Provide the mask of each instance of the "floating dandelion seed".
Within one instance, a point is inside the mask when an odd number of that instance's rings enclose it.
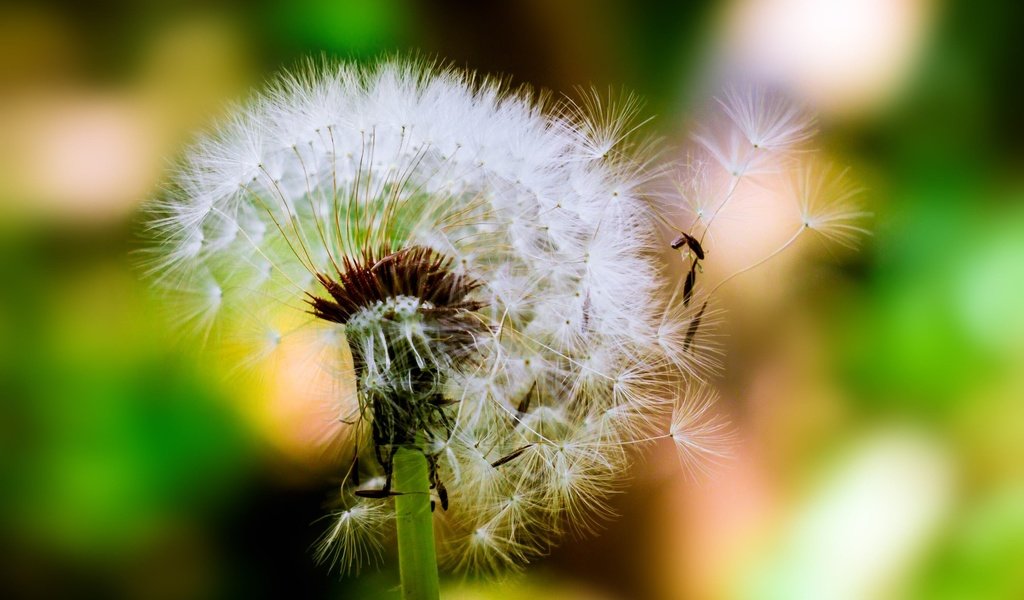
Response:
[[[331,523],[318,542],[315,553],[317,561],[346,564],[352,571],[357,571],[362,567],[378,560],[383,550],[382,534],[388,525],[394,518],[394,510],[386,503],[355,499],[351,499],[345,508],[332,511],[326,518],[330,519]]]
[[[669,435],[677,447],[680,459],[685,469],[692,474],[705,472],[709,464],[722,460],[727,456],[726,452],[731,440],[731,435],[725,422],[715,416],[712,411],[717,399],[717,393],[709,385],[697,384],[691,389],[685,390],[681,396],[686,399],[675,406],[669,431]]]
[[[626,478],[630,445],[672,438],[690,469],[703,457],[717,457],[723,429],[711,416],[708,392],[679,392],[684,381],[695,381],[715,363],[714,348],[704,332],[713,313],[706,294],[668,280],[657,260],[668,247],[663,228],[671,223],[641,190],[654,175],[647,149],[623,115],[637,113],[634,99],[617,107],[595,94],[578,104],[552,105],[542,97],[459,71],[395,59],[373,67],[312,67],[298,76],[287,76],[193,148],[167,197],[153,204],[150,228],[160,242],[147,263],[158,284],[171,291],[179,312],[202,337],[224,341],[287,313],[288,327],[263,327],[250,362],[267,359],[285,339],[313,330],[311,356],[330,357],[323,367],[354,383],[355,400],[338,399],[337,420],[346,425],[348,465],[339,507],[315,554],[346,569],[357,569],[379,553],[381,532],[397,521],[403,586],[436,586],[430,511],[435,510],[447,531],[443,558],[456,568],[491,570],[515,568],[544,551],[564,532],[586,532],[611,513],[607,501]],[[807,122],[783,104],[728,97],[728,114],[748,136],[746,149],[712,151],[739,174],[747,169],[737,156],[766,154],[805,140]],[[697,262],[709,246],[691,226],[684,247]],[[711,222],[728,197],[698,214],[696,224]],[[839,216],[813,222],[827,226]]]
[[[840,170],[833,166],[816,162],[810,162],[804,165],[793,174],[792,193],[797,200],[800,212],[800,219],[805,228],[817,233],[826,239],[847,247],[854,247],[859,240],[870,233],[862,224],[870,215],[865,211],[859,210],[853,201],[862,190],[851,182],[846,169]]]
[[[719,288],[736,277],[760,266],[786,250],[809,232],[816,233],[826,240],[852,248],[869,231],[860,225],[870,214],[858,209],[856,200],[861,190],[852,184],[845,170],[839,170],[804,152],[815,131],[815,118],[777,92],[761,86],[732,86],[717,101],[718,112],[693,137],[697,145],[676,185],[680,198],[682,212],[669,227],[679,232],[678,247],[690,255],[690,267],[683,298],[693,291],[703,252],[694,253],[688,241],[693,238],[703,245],[717,219],[721,219],[727,207],[741,214],[738,197],[746,195],[749,201],[759,201],[774,185],[763,181],[764,176],[788,178],[789,184],[783,195],[791,200],[796,216],[790,237],[758,260],[734,272],[703,293],[705,298],[712,297]],[[701,321],[699,315],[690,322]],[[760,188],[751,194],[750,188]]]
[[[788,150],[810,140],[814,134],[814,119],[810,114],[776,91],[756,86],[734,86],[727,88],[719,102],[722,109],[735,126],[737,131],[752,147],[771,151]]]

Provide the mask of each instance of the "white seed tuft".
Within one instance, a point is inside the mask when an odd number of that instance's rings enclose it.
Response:
[[[396,59],[372,67],[318,66],[282,78],[191,149],[167,196],[152,203],[149,230],[158,242],[147,256],[147,270],[169,295],[177,319],[204,338],[232,348],[239,364],[257,368],[303,334],[310,355],[359,399],[339,398],[336,414],[355,455],[342,493],[347,508],[334,511],[316,557],[356,570],[380,554],[382,534],[392,522],[387,460],[395,444],[414,445],[431,459],[435,501],[448,501],[449,561],[457,567],[490,571],[516,567],[548,549],[560,532],[588,532],[612,513],[608,499],[628,479],[629,445],[672,438],[688,469],[721,456],[717,444],[725,430],[711,418],[711,388],[684,389],[683,400],[675,400],[682,381],[696,381],[717,364],[706,295],[683,290],[659,265],[668,218],[645,191],[655,175],[650,143],[636,135],[638,102],[585,94],[580,103],[550,104],[543,97],[454,69]],[[738,178],[771,169],[771,158],[808,141],[813,124],[802,112],[759,92],[730,92],[721,103],[732,128],[697,136],[707,153],[681,188],[705,228],[729,199],[706,174],[704,165],[716,163]],[[845,243],[857,231],[843,196],[825,198],[805,184],[803,226]],[[396,283],[383,274],[403,262],[418,275]],[[447,289],[431,273],[450,277]],[[352,495],[361,476],[360,499]]]

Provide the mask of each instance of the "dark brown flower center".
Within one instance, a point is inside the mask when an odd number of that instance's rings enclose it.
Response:
[[[452,260],[427,247],[415,246],[395,252],[382,251],[366,251],[358,259],[343,257],[336,278],[319,272],[316,276],[332,299],[325,299],[311,295],[308,301],[312,306],[314,315],[328,321],[345,324],[357,313],[393,299],[405,297],[419,299],[420,311],[429,311],[436,317],[477,310],[482,307],[483,303],[466,299],[468,295],[480,286],[480,282],[472,278],[454,273],[451,269]]]

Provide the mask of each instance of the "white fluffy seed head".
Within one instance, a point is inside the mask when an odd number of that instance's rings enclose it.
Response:
[[[682,297],[657,263],[665,248],[663,223],[642,191],[652,176],[646,143],[635,136],[636,101],[611,102],[592,94],[578,104],[551,105],[544,97],[453,69],[398,58],[374,66],[318,65],[279,81],[192,148],[169,193],[151,205],[150,231],[159,242],[147,258],[148,270],[170,297],[178,318],[201,336],[221,344],[245,336],[252,351],[238,360],[255,366],[271,358],[284,342],[316,325],[320,334],[303,338],[333,377],[353,379],[358,398],[339,402],[339,416],[359,442],[345,489],[346,506],[335,513],[316,555],[357,569],[379,550],[379,534],[390,524],[389,500],[353,497],[355,474],[385,487],[391,443],[414,443],[435,463],[437,479],[447,489],[452,565],[490,570],[516,566],[547,548],[560,531],[587,531],[611,512],[606,501],[627,477],[628,447],[662,426],[675,401],[675,381],[696,376],[715,361],[700,323],[703,298]],[[807,123],[779,105],[736,97],[727,113],[749,138],[745,145],[710,152],[736,170],[754,170],[747,153],[774,151],[804,141]],[[676,405],[669,435],[690,456],[715,456],[703,443],[718,427],[699,425],[710,409],[699,401]],[[416,252],[458,282],[459,294],[444,294],[425,276],[390,283],[381,275],[409,253]],[[401,395],[422,405],[417,432],[381,438],[380,415],[401,415],[408,407],[392,401]]]

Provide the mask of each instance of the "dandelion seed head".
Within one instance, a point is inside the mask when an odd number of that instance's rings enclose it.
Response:
[[[652,162],[653,144],[638,134],[638,101],[586,93],[579,102],[554,103],[548,96],[425,62],[394,59],[370,67],[313,64],[299,73],[280,77],[265,93],[233,111],[231,119],[193,145],[166,195],[151,203],[148,229],[156,241],[145,268],[168,295],[175,317],[206,340],[233,348],[238,362],[255,370],[287,348],[289,338],[313,331],[308,343],[319,367],[356,395],[339,399],[332,426],[343,422],[352,462],[342,487],[342,501],[316,551],[318,558],[355,570],[377,557],[392,514],[388,491],[395,448],[415,448],[428,458],[435,487],[444,484],[448,499],[446,555],[455,568],[488,570],[515,568],[548,548],[562,532],[590,532],[611,515],[608,500],[625,481],[631,445],[671,419],[670,437],[691,461],[718,456],[710,447],[721,430],[700,420],[710,411],[701,398],[679,404],[676,384],[714,365],[714,346],[698,328],[705,306],[667,280],[657,257],[664,252],[663,221],[646,189],[661,172]],[[768,167],[765,155],[789,151],[807,140],[812,123],[773,99],[729,92],[722,104],[733,127],[726,137],[700,136],[708,157],[741,177]],[[688,186],[701,219],[711,220],[722,202],[703,174]],[[841,238],[843,213],[824,211],[806,225]]]

